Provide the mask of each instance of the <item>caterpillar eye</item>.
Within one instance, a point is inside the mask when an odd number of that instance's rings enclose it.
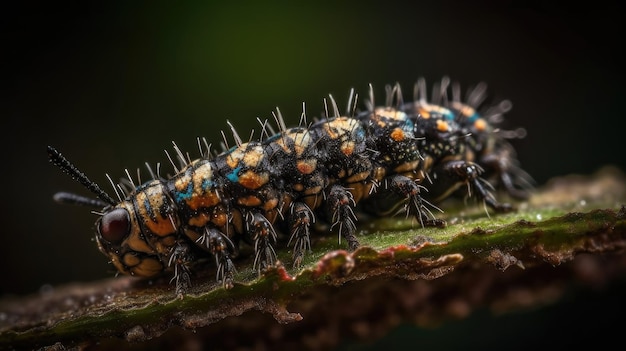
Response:
[[[115,244],[119,243],[128,235],[130,226],[130,221],[128,212],[124,209],[118,208],[107,213],[102,217],[98,227],[98,231],[103,238],[110,243]]]

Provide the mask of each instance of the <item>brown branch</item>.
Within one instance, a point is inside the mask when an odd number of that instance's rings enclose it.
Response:
[[[351,254],[338,248],[327,238],[321,238],[313,249],[320,252],[300,272],[278,265],[258,279],[245,271],[233,289],[226,290],[214,283],[210,267],[195,279],[196,287],[183,299],[177,299],[167,278],[149,282],[123,277],[84,284],[69,284],[38,295],[0,300],[0,349],[87,347],[100,349],[145,348],[163,344],[182,349],[192,343],[220,348],[246,347],[330,349],[344,339],[373,340],[402,322],[431,327],[452,318],[464,318],[477,309],[487,307],[498,313],[557,301],[573,283],[598,286],[624,276],[626,269],[626,211],[623,206],[626,196],[624,176],[614,170],[605,170],[591,177],[572,177],[555,179],[537,194],[515,214],[487,218],[468,209],[457,215],[457,223],[445,229],[413,229],[396,231],[407,223],[399,223],[391,234],[385,230],[386,220],[376,221],[379,231],[362,236],[364,246]]]

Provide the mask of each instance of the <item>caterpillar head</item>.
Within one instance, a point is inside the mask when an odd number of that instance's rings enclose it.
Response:
[[[176,243],[178,223],[174,202],[169,196],[164,184],[161,180],[155,179],[127,192],[126,196],[123,200],[117,191],[119,201],[115,200],[105,192],[94,182],[90,180],[54,148],[48,147],[49,160],[66,173],[79,182],[96,195],[97,199],[89,198],[74,194],[62,192],[55,194],[54,198],[57,202],[88,206],[102,210],[92,212],[100,216],[96,222],[96,231],[95,238],[101,252],[106,255],[119,272],[127,274],[145,277],[151,277],[160,274],[167,266],[167,258]]]

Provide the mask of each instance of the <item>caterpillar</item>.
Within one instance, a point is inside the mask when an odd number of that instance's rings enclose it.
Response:
[[[524,130],[506,131],[497,127],[511,106],[507,101],[485,107],[486,84],[479,84],[462,100],[459,85],[444,77],[433,89],[432,97],[428,98],[424,79],[420,78],[415,85],[413,101],[405,103],[400,84],[386,86],[385,104],[376,105],[372,84],[363,111],[358,108],[358,95],[352,90],[349,95],[346,112],[342,114],[331,94],[324,102],[324,114],[312,122],[307,121],[304,104],[299,126],[287,128],[279,109],[272,113],[276,129],[267,121],[258,120],[261,125],[260,137],[244,142],[229,121],[235,146],[229,147],[226,135],[220,152],[214,152],[205,138],[198,138],[200,157],[193,160],[174,143],[175,158],[165,151],[175,171],[173,176],[164,177],[147,164],[151,180],[136,185],[131,176],[115,184],[107,174],[117,198],[112,197],[84,174],[54,147],[48,146],[49,160],[95,195],[96,199],[65,192],[55,193],[56,202],[89,206],[98,209],[95,238],[99,249],[120,273],[149,278],[171,271],[177,295],[183,297],[191,287],[193,264],[200,257],[214,257],[216,264],[216,280],[227,288],[233,287],[236,269],[235,260],[243,242],[254,247],[253,269],[260,272],[276,263],[276,250],[283,249],[284,243],[277,243],[277,231],[283,232],[289,237],[286,247],[292,250],[293,266],[298,267],[311,248],[312,225],[319,219],[329,223],[331,231],[337,231],[340,243],[343,238],[349,251],[360,247],[357,235],[357,215],[360,211],[378,215],[403,212],[424,226],[444,227],[447,223],[433,214],[433,210],[443,211],[436,204],[450,196],[474,197],[495,212],[513,211],[514,205],[497,201],[494,190],[501,188],[514,198],[525,199],[532,189],[532,178],[519,167],[515,152],[508,139],[525,136]]]

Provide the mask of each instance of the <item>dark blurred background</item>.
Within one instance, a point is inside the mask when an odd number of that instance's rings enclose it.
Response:
[[[169,164],[163,150],[171,151],[171,140],[197,156],[196,136],[204,136],[217,145],[229,119],[246,139],[251,128],[259,129],[255,117],[268,118],[277,105],[290,125],[298,122],[303,100],[309,116],[317,116],[323,108],[322,99],[331,93],[343,107],[353,86],[364,97],[370,82],[381,95],[385,84],[401,82],[408,100],[417,77],[424,76],[431,85],[446,74],[466,87],[485,80],[494,99],[511,99],[514,109],[507,115],[508,127],[525,126],[528,137],[515,143],[522,165],[541,185],[551,177],[572,173],[590,174],[604,164],[614,164],[626,169],[623,147],[625,81],[621,53],[624,35],[623,12],[609,2],[593,2],[594,8],[562,7],[541,2],[490,1],[441,1],[436,4],[417,2],[409,6],[391,1],[328,2],[268,4],[264,2],[187,2],[164,6],[151,2],[108,1],[103,4],[24,3],[2,6],[2,93],[1,98],[3,167],[1,173],[3,190],[0,265],[3,269],[0,294],[23,294],[37,292],[41,285],[93,280],[113,275],[111,269],[92,241],[95,217],[85,208],[56,205],[51,196],[60,190],[91,194],[48,162],[45,145],[53,145],[109,192],[105,172],[117,179],[147,162]]]

